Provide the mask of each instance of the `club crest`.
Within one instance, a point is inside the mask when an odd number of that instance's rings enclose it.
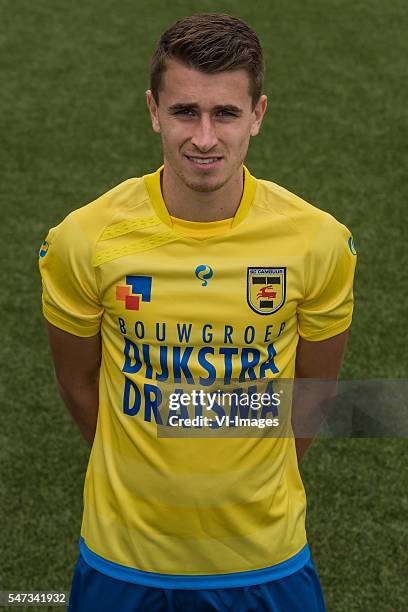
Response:
[[[247,279],[247,301],[252,310],[263,315],[268,315],[276,312],[283,306],[286,296],[286,268],[248,268]]]

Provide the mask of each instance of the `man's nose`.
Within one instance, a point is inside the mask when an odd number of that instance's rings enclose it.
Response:
[[[196,124],[193,135],[191,139],[192,144],[198,149],[203,152],[209,151],[217,144],[218,140],[214,123],[210,117],[203,115]]]

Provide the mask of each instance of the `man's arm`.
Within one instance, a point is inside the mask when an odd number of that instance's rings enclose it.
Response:
[[[53,359],[56,379],[59,392],[65,404],[87,442],[92,445],[96,429],[99,399],[99,375],[101,360],[101,338],[100,333],[91,337],[79,337],[66,332],[58,328],[46,321],[47,331]]]
[[[320,426],[323,417],[322,406],[336,394],[337,381],[346,346],[348,335],[348,329],[340,334],[326,340],[314,342],[308,341],[300,337],[297,349],[296,358],[292,423],[295,439],[298,462],[300,462],[312,442],[313,437],[303,437],[303,432],[307,431],[316,434]],[[312,379],[309,384],[303,379]]]

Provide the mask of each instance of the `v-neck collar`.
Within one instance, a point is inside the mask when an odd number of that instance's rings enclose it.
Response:
[[[161,166],[158,170],[153,173],[144,176],[144,182],[148,192],[153,209],[162,222],[171,228],[176,229],[167,208],[162,195],[160,176],[164,166]],[[240,203],[231,223],[226,228],[226,232],[234,228],[245,219],[253,202],[257,185],[256,179],[252,176],[247,168],[243,165],[244,173],[244,188]],[[193,224],[189,226],[193,232],[189,231],[189,236],[193,238],[194,226],[197,226],[197,237],[199,239],[205,229],[205,233],[220,222],[190,222],[180,219],[179,227],[184,224]],[[226,220],[220,220],[225,222]]]

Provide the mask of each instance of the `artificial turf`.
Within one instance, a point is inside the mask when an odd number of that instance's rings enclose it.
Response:
[[[143,95],[148,86],[148,61],[157,37],[176,18],[196,12],[227,12],[243,18],[258,32],[266,54],[268,109],[261,135],[253,141],[247,163],[253,175],[275,181],[334,215],[353,231],[359,255],[355,290],[356,306],[348,353],[342,371],[343,379],[402,378],[407,376],[406,299],[408,286],[408,256],[406,247],[407,195],[406,173],[408,141],[406,60],[408,45],[403,26],[407,11],[405,2],[325,0],[279,2],[175,1],[168,5],[156,0],[86,0],[82,4],[59,0],[0,0],[0,11],[1,233],[3,248],[0,289],[2,338],[0,460],[1,486],[1,533],[0,590],[68,590],[80,527],[82,486],[88,451],[56,395],[41,314],[37,250],[49,227],[57,224],[69,211],[86,203],[124,179],[150,172],[161,163],[160,142],[151,130]],[[308,525],[310,544],[323,585],[329,612],[401,612],[408,607],[408,488],[406,439],[318,439],[301,467],[308,496]]]

